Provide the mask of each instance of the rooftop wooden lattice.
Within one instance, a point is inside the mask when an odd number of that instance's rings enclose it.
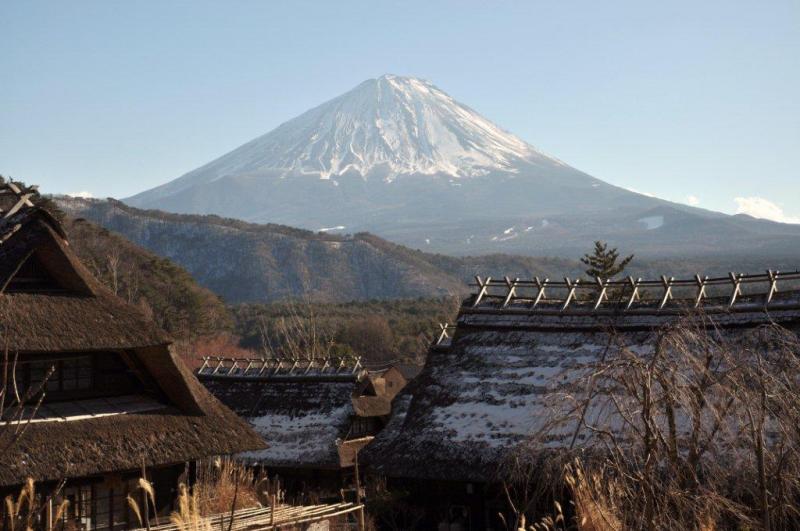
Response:
[[[321,359],[311,359],[307,360],[284,358],[275,359],[216,357],[203,357],[203,363],[197,372],[198,376],[214,378],[229,378],[271,380],[291,380],[306,379],[329,380],[356,380],[364,369],[361,363],[361,358],[333,357]]]
[[[0,208],[0,212],[2,219],[8,219],[24,207],[32,207],[34,206],[31,200],[37,193],[37,186],[24,187],[12,182],[8,182],[0,186],[0,196],[9,196],[13,199],[11,207],[6,210]]]
[[[301,506],[279,505],[273,510],[269,507],[259,507],[236,510],[231,519],[231,513],[219,514],[203,518],[202,522],[192,523],[192,529],[220,529],[241,531],[246,530],[269,530],[292,529],[314,523],[358,513],[363,511],[363,505],[344,502],[336,504]],[[178,531],[187,527],[170,523],[156,526],[152,525],[146,528],[151,531]]]
[[[21,227],[16,221],[17,215],[34,206],[31,200],[37,193],[37,186],[25,187],[12,182],[6,182],[0,186],[0,243],[2,243]]]
[[[762,274],[749,274],[731,273],[724,277],[695,276],[689,280],[663,276],[656,281],[630,277],[624,280],[604,280],[597,278],[593,281],[565,278],[561,281],[540,278],[526,279],[504,277],[500,279],[475,277],[476,292],[465,301],[462,311],[500,310],[504,311],[589,313],[610,312],[651,312],[682,311],[688,308],[702,308],[707,311],[747,309],[787,304],[781,293],[800,292],[800,271],[782,272],[768,270]],[[798,300],[794,299],[790,303],[796,304]]]

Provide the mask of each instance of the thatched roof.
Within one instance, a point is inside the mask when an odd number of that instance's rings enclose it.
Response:
[[[17,485],[30,476],[40,481],[84,476],[114,471],[137,470],[142,466],[180,463],[216,455],[223,455],[264,448],[264,442],[249,426],[212,396],[198,381],[178,357],[166,347],[154,346],[133,351],[139,367],[157,387],[155,396],[147,399],[160,405],[122,413],[95,410],[95,417],[80,416],[74,420],[51,419],[29,423],[22,436],[0,460],[0,485]],[[11,431],[17,430],[19,425],[0,425],[0,441],[9,441]],[[53,409],[75,408],[81,404],[61,403]]]
[[[187,415],[175,407],[163,407],[159,410],[65,422],[43,422],[30,424],[20,441],[13,446],[13,457],[5,466],[0,467],[0,486],[21,484],[29,477],[42,481],[99,474],[116,471],[138,471],[144,465],[148,467],[159,465],[182,463],[215,455],[232,454],[246,449],[263,446],[263,441],[254,438],[235,415],[221,408],[202,416]]]
[[[691,315],[702,316],[704,325],[727,334],[743,334],[766,323],[776,323],[800,332],[800,291],[781,291],[765,306],[763,296],[743,296],[732,306],[729,298],[709,302],[703,313],[695,312],[693,299],[679,311],[680,301],[671,301],[668,309],[642,301],[647,310],[637,307],[627,308],[624,297],[622,306],[595,308],[593,302],[564,309],[564,298],[543,309],[532,307],[531,300],[516,301],[502,294],[496,297],[469,297],[462,306],[451,343],[431,349],[422,373],[393,401],[394,417],[363,454],[366,462],[375,469],[394,477],[472,481],[491,481],[511,451],[523,444],[548,422],[554,406],[544,398],[553,396],[553,387],[567,389],[584,367],[597,363],[611,349],[625,348],[640,354],[652,353],[659,330]],[[563,446],[574,433],[556,433],[548,445]]]
[[[317,382],[299,381],[249,381],[200,376],[201,380],[217,398],[250,423],[254,430],[262,436],[269,448],[255,452],[248,452],[242,457],[260,464],[278,467],[339,468],[339,458],[335,442],[346,437],[351,417],[355,414],[351,399],[354,382],[338,381]]]
[[[123,302],[98,283],[74,255],[59,223],[49,213],[29,203],[30,193],[13,185],[0,186],[0,349],[7,346],[12,356],[34,353],[107,352],[123,357],[146,386],[145,395],[129,397],[131,401],[125,408],[118,403],[100,400],[53,403],[38,413],[36,421],[26,425],[19,438],[14,436],[23,426],[9,418],[0,419],[0,443],[4,452],[0,459],[0,486],[22,484],[29,476],[40,482],[116,471],[137,470],[144,466],[180,463],[211,456],[264,448],[264,442],[244,422],[212,396],[169,348],[169,338],[135,306]],[[38,272],[53,281],[44,289],[20,289],[14,285],[17,273],[35,258]]]
[[[262,360],[208,358],[198,372],[198,377],[213,395],[250,423],[268,445],[268,449],[244,454],[244,458],[264,465],[278,467],[334,469],[344,466],[336,443],[348,438],[351,419],[355,416],[384,416],[390,413],[390,402],[383,397],[380,389],[370,388],[370,396],[364,396],[365,386],[373,385],[357,360],[335,359],[313,360],[278,359]]]

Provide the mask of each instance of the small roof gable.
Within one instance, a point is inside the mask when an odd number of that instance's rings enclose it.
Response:
[[[42,273],[51,279],[61,293],[82,296],[98,295],[102,288],[99,284],[79,261],[70,248],[67,242],[54,227],[38,214],[45,211],[39,210],[32,213],[25,224],[0,245],[0,293],[10,293],[20,291],[19,287],[14,287],[12,283],[19,274],[24,272],[27,264],[36,263]],[[54,290],[23,289],[22,292],[47,294]]]

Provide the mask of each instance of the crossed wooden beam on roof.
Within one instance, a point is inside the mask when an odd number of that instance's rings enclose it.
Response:
[[[17,201],[15,203],[6,213],[0,208],[1,219],[8,219],[24,207],[33,207],[34,205],[31,199],[37,195],[38,187],[34,185],[26,188],[20,186],[13,182],[8,182],[1,186],[0,187],[0,196],[5,195],[11,195],[16,196]]]
[[[446,323],[439,323],[440,332],[436,339],[434,343],[435,346],[446,344],[452,338],[451,333],[456,330],[456,326]]]
[[[477,290],[471,302],[471,307],[477,307],[490,300],[501,309],[524,304],[526,309],[557,305],[562,312],[578,306],[582,309],[600,310],[603,306],[621,306],[627,311],[637,304],[662,310],[673,301],[686,300],[699,309],[709,298],[719,297],[709,295],[708,288],[726,291],[727,307],[732,309],[746,293],[742,289],[748,285],[761,285],[767,288],[761,292],[747,295],[751,300],[753,296],[763,296],[764,304],[768,305],[773,302],[779,282],[800,281],[800,271],[783,273],[769,270],[762,274],[745,274],[730,272],[727,276],[712,278],[696,275],[691,279],[677,279],[663,275],[657,280],[645,280],[630,276],[626,279],[615,281],[598,278],[591,282],[565,277],[563,282],[535,277],[529,280],[505,277],[499,280],[488,277],[475,276]],[[675,289],[694,291],[692,296],[675,297]],[[644,293],[659,293],[657,298],[645,298]],[[443,329],[437,344],[448,337]],[[561,297],[552,296],[555,290],[560,290]],[[612,291],[618,295],[613,301],[609,295]]]
[[[262,377],[278,376],[339,375],[350,375],[359,373],[363,368],[360,357],[354,358],[348,358],[342,357],[304,360],[283,358],[283,359],[241,358],[207,356],[202,358],[204,362],[198,370],[198,374],[213,376]]]

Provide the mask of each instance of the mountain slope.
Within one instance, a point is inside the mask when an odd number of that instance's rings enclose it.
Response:
[[[496,170],[515,173],[519,162],[524,160],[544,166],[564,166],[560,162],[537,151],[522,140],[503,130],[426,81],[388,75],[366,81],[347,93],[317,107],[173,182],[131,200],[135,203],[172,194],[199,183],[208,183],[233,175],[269,175],[283,178],[307,175],[330,181],[336,187],[336,178],[354,172],[367,180],[381,179],[388,183],[401,175],[431,175],[442,174],[454,177],[481,176]]]
[[[82,261],[99,281],[123,299],[141,306],[152,315],[153,319],[176,340],[188,339],[232,329],[233,319],[220,298],[207,289],[200,286],[183,268],[132,243],[122,236],[84,219],[67,218],[63,222],[70,239],[70,244]]]
[[[55,202],[74,218],[86,218],[111,230],[188,270],[200,284],[221,296],[229,303],[250,302],[263,303],[292,298],[307,298],[319,302],[344,302],[373,299],[427,298],[463,294],[474,275],[529,278],[536,276],[554,278],[582,276],[584,267],[575,259],[499,254],[457,257],[412,250],[367,233],[346,236],[318,233],[277,225],[260,225],[212,216],[184,215],[136,209],[114,200],[93,200],[59,197]],[[637,258],[627,270],[631,275],[652,278],[662,276],[688,277],[694,274],[725,275],[728,271],[751,272],[767,269],[794,270],[798,267],[798,252],[790,248],[781,259],[757,253],[698,257],[685,256],[675,259],[645,260],[638,258],[638,247],[624,247],[622,253],[637,252]],[[669,216],[668,210],[650,217]],[[589,251],[588,247],[573,256]]]
[[[389,75],[363,82],[352,90],[289,121],[270,132],[173,181],[128,199],[129,205],[186,213],[215,214],[256,222],[278,223],[314,230],[370,232],[408,246],[459,255],[515,252],[530,255],[576,256],[600,237],[622,247],[637,247],[646,256],[680,256],[684,254],[781,253],[800,244],[800,227],[734,217],[668,202],[609,185],[543,153],[499,127],[428,82],[418,79]]]
[[[314,230],[336,228],[353,233],[363,231],[397,235],[396,241],[421,246],[431,239],[433,249],[444,249],[445,238],[430,236],[445,224],[470,220],[490,220],[534,212],[538,215],[561,212],[552,205],[570,201],[573,206],[587,208],[597,204],[598,200],[632,196],[630,192],[603,183],[544,154],[464,106],[428,82],[412,78],[385,76],[365,82],[347,93],[313,109],[175,181],[128,199],[130,205],[186,213],[212,213],[251,221],[285,224]],[[460,246],[470,236],[459,233],[453,242]]]
[[[437,297],[461,293],[465,287],[459,279],[430,264],[418,253],[363,233],[350,237],[322,234],[277,225],[256,225],[210,216],[179,215],[134,209],[114,200],[108,201],[58,198],[58,205],[71,216],[87,218],[183,266],[203,285],[221,296],[228,302],[268,302],[287,298],[302,297],[329,302],[374,299]]]

